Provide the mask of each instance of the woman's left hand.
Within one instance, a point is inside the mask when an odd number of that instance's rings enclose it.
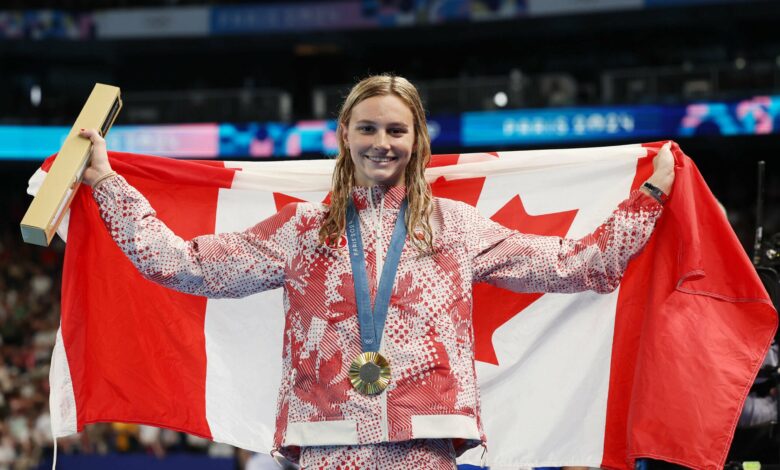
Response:
[[[654,172],[647,181],[661,190],[668,196],[672,188],[675,176],[674,162],[674,158],[671,151],[671,142],[668,142],[661,147],[653,161]]]

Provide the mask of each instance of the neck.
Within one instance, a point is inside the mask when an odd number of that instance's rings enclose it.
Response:
[[[354,183],[354,187],[363,187],[367,188],[378,187],[388,187],[403,186],[402,182],[356,182]]]

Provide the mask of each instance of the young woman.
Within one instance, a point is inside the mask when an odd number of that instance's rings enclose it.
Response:
[[[661,202],[671,188],[674,176],[673,160],[667,146],[658,155],[648,187],[632,193],[594,233],[579,240],[526,235],[487,220],[468,204],[433,197],[423,175],[430,158],[430,141],[420,97],[412,84],[399,76],[379,75],[358,82],[345,100],[339,118],[339,151],[334,172],[330,205],[308,203],[292,204],[244,232],[202,236],[186,242],[177,237],[157,217],[145,198],[110,169],[104,140],[92,129],[81,133],[93,142],[93,159],[85,174],[110,234],[143,275],[175,290],[213,297],[237,297],[283,287],[286,319],[282,376],[277,413],[274,449],[306,468],[455,468],[455,455],[485,442],[473,358],[473,334],[471,324],[472,283],[487,282],[518,292],[614,291],[629,260],[644,246],[661,212]]]

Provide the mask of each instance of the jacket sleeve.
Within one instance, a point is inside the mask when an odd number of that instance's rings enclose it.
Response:
[[[580,239],[569,239],[558,237],[524,234],[504,227],[499,224],[481,217],[475,222],[477,251],[473,259],[474,282],[485,282],[516,292],[575,292],[591,290],[601,293],[610,292],[617,288],[629,260],[645,246],[661,213],[662,206],[654,199],[640,191],[636,190],[592,233]]]
[[[283,286],[287,262],[286,256],[296,244],[293,232],[296,205],[290,204],[273,216],[242,232],[199,236],[188,242],[177,236],[160,220],[145,197],[120,176],[115,176],[100,183],[93,191],[102,218],[112,238],[144,277],[154,282],[178,291],[215,298],[226,297],[240,297]]]

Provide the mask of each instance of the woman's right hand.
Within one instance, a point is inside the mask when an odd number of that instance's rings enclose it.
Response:
[[[85,170],[83,176],[82,181],[86,184],[93,186],[95,182],[105,175],[113,171],[108,160],[106,144],[104,139],[96,129],[82,129],[78,135],[92,141],[92,149],[89,164]]]

